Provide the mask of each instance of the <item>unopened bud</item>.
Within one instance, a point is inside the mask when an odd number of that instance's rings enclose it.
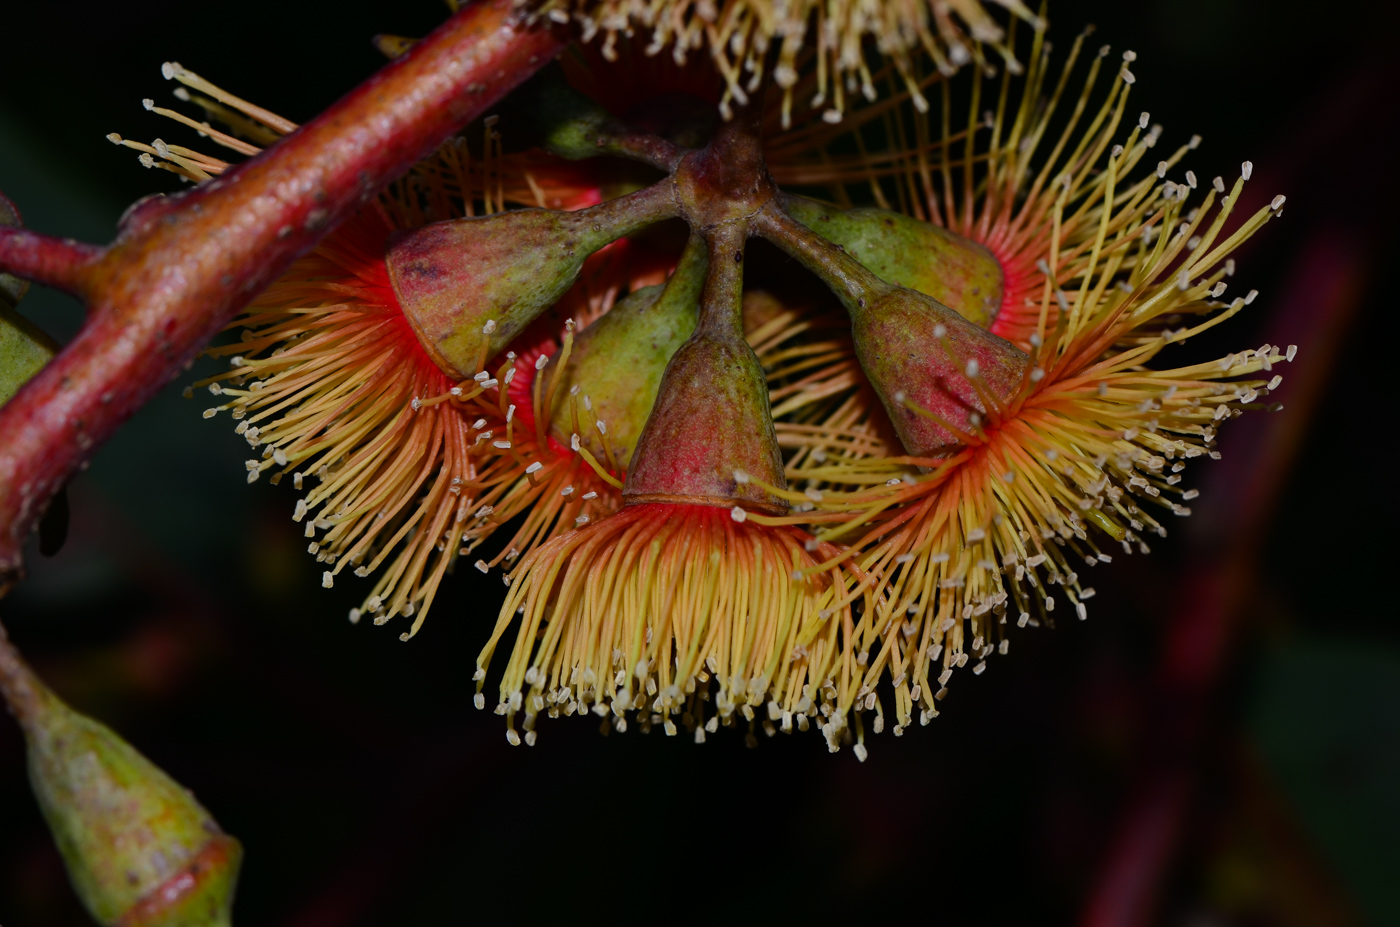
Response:
[[[595,412],[597,433],[587,428],[579,441],[600,459],[604,456],[603,432],[620,468],[626,469],[651,410],[669,360],[696,328],[700,295],[708,263],[702,241],[696,238],[686,250],[670,281],[664,286],[644,287],[630,294],[576,335],[569,361],[560,377],[572,394],[586,383],[589,394],[580,398]],[[551,430],[558,440],[571,433],[573,416],[570,402],[557,402],[551,410]]]
[[[158,925],[227,925],[242,852],[239,842],[225,834],[194,797],[107,727],[70,709],[34,675],[0,630],[0,688],[26,736],[30,782],[81,901],[98,923],[128,927],[154,927]]]
[[[1000,263],[986,247],[936,225],[891,211],[874,208],[860,208],[844,211],[802,197],[784,196],[783,207],[789,216],[843,249],[883,281],[908,288],[930,296],[982,328],[990,327],[1000,311],[1004,288],[1004,277]]]
[[[587,258],[606,244],[674,214],[677,208],[668,188],[660,185],[571,213],[533,208],[429,224],[396,236],[384,257],[397,300],[430,354],[446,373],[462,380],[484,358],[493,357],[573,284]]]

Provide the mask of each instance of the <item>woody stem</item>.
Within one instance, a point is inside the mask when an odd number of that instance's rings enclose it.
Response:
[[[17,276],[58,289],[80,297],[85,296],[85,284],[87,272],[104,254],[104,249],[89,244],[54,238],[27,230],[0,225],[0,268]]]
[[[171,380],[247,301],[381,189],[556,55],[564,43],[549,30],[527,27],[516,15],[511,0],[487,0],[468,6],[314,120],[252,160],[181,196],[151,201],[129,214],[109,248],[96,249],[6,230],[0,241],[0,269],[83,293],[90,315],[80,334],[0,411],[0,591],[21,572],[21,545],[56,491],[90,454],[162,386]]]
[[[743,342],[742,304],[743,270],[742,265],[748,230],[746,221],[741,220],[716,226],[707,232],[708,268],[701,302],[697,331],[708,338]]]

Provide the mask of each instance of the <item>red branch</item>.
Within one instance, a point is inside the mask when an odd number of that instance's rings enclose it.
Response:
[[[26,230],[0,225],[0,268],[29,280],[59,289],[80,297],[86,297],[85,283],[88,272],[105,253],[101,247],[70,240],[58,239]]]
[[[1325,225],[1307,239],[1297,266],[1281,290],[1287,294],[1267,332],[1271,344],[1300,344],[1298,360],[1289,367],[1282,414],[1243,419],[1230,434],[1225,461],[1211,476],[1213,507],[1203,507],[1194,537],[1198,550],[1184,573],[1192,578],[1173,610],[1151,689],[1155,703],[1146,729],[1153,732],[1145,768],[1133,786],[1080,920],[1081,927],[1140,927],[1156,921],[1156,901],[1179,842],[1191,805],[1196,763],[1209,719],[1209,705],[1227,661],[1235,626],[1255,580],[1255,558],[1294,459],[1362,295],[1370,257],[1355,233]]]
[[[563,45],[558,35],[519,23],[510,0],[488,0],[468,7],[311,122],[258,157],[182,195],[145,199],[124,216],[115,241],[103,250],[9,229],[0,234],[0,269],[78,293],[88,301],[89,319],[77,337],[0,411],[0,591],[21,572],[23,542],[53,495],[99,444],[185,366],[246,302],[376,193],[556,55]]]
[[[1288,366],[1280,393],[1285,409],[1277,415],[1247,415],[1223,434],[1224,460],[1208,472],[1202,496],[1215,502],[1200,505],[1190,522],[1191,559],[1180,572],[1193,578],[1173,605],[1157,667],[1148,689],[1154,705],[1142,729],[1153,732],[1081,914],[1080,927],[1137,927],[1162,920],[1157,901],[1171,874],[1200,780],[1199,764],[1213,724],[1212,705],[1230,661],[1242,614],[1257,582],[1255,559],[1273,520],[1293,460],[1322,401],[1351,324],[1378,266],[1374,245],[1389,222],[1393,188],[1376,188],[1370,180],[1392,160],[1383,136],[1377,136],[1371,114],[1392,99],[1400,82],[1400,67],[1366,63],[1320,97],[1321,105],[1300,115],[1278,157],[1269,159],[1271,180],[1254,180],[1255,194],[1246,193],[1239,209],[1248,215],[1251,195],[1262,206],[1262,189],[1299,187],[1324,163],[1331,166],[1339,149],[1349,152],[1350,172],[1332,172],[1329,191],[1309,198],[1315,209],[1306,218],[1307,235],[1298,247],[1266,334],[1271,344],[1298,344],[1298,361]]]

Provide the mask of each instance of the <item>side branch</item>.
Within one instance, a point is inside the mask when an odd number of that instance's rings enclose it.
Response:
[[[173,378],[246,302],[382,188],[541,67],[562,49],[562,40],[547,29],[529,27],[518,18],[510,0],[485,0],[467,7],[314,120],[251,161],[180,196],[152,199],[129,212],[112,246],[89,268],[84,287],[89,306],[89,322],[71,344],[0,410],[0,588],[21,569],[21,545],[53,494],[94,449],[161,387]]]
[[[66,239],[59,239],[27,230],[0,225],[0,272],[5,272],[82,297],[87,295],[85,287],[91,267],[105,254],[103,248]]]

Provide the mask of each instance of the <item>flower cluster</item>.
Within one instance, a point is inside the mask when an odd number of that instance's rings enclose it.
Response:
[[[866,718],[897,733],[935,717],[954,671],[1008,650],[1010,629],[1088,613],[1082,570],[1140,550],[1196,497],[1180,483],[1186,459],[1211,456],[1218,423],[1266,404],[1295,348],[1269,345],[1196,365],[1158,365],[1158,355],[1239,313],[1256,294],[1225,300],[1237,247],[1282,210],[1282,196],[1249,217],[1235,211],[1252,166],[1229,183],[1180,169],[1199,139],[1156,154],[1163,129],[1129,110],[1133,57],[1076,40],[1058,69],[1038,29],[1021,67],[950,77],[940,55],[957,46],[985,65],[980,41],[892,45],[882,68],[822,43],[808,69],[796,46],[766,55],[771,16],[749,3],[657,24],[649,47],[623,36],[636,10],[609,3],[556,8],[610,34],[603,47],[572,51],[489,117],[435,153],[261,295],[238,321],[242,342],[209,351],[232,359],[230,371],[204,381],[254,450],[247,478],[290,479],[303,495],[294,506],[329,586],[346,570],[373,582],[351,621],[411,619],[404,640],[420,630],[443,577],[464,557],[511,587],[474,670],[479,708],[497,647],[512,640],[495,699],[512,743],[535,743],[537,717],[594,713],[608,726],[687,730],[698,742],[721,725],[821,731],[832,751],[851,741],[863,759]],[[148,102],[244,156],[296,127],[171,64],[182,98],[234,129],[233,136]],[[762,97],[764,61],[781,89],[832,79],[842,119],[791,122],[791,92]],[[153,165],[202,183],[228,164],[159,140],[146,146],[111,136]],[[698,34],[731,50],[716,71],[647,57],[657,43],[693,48]],[[840,102],[851,74],[870,89],[859,107]],[[736,61],[748,62],[753,100],[738,90]],[[714,118],[714,103],[740,105],[728,122]],[[995,39],[1013,61],[1014,29]]]
[[[911,97],[921,109],[928,109],[917,76],[921,59],[927,56],[942,74],[949,75],[966,63],[990,67],[984,48],[993,49],[1012,71],[1020,68],[1003,29],[979,0],[922,0],[894,3],[823,3],[816,0],[673,0],[667,3],[645,3],[638,0],[516,0],[533,15],[561,24],[576,23],[584,43],[601,33],[601,55],[611,62],[638,50],[650,57],[668,49],[675,64],[684,65],[690,52],[706,53],[725,85],[719,105],[727,114],[732,104],[746,105],[769,76],[782,92],[781,117],[784,128],[791,126],[794,100],[829,122],[839,122],[855,96],[872,102],[877,96],[876,79],[863,48],[868,39],[892,65]],[[1045,22],[1019,0],[992,1],[1042,31]],[[648,34],[645,43],[632,41],[637,32]]]

